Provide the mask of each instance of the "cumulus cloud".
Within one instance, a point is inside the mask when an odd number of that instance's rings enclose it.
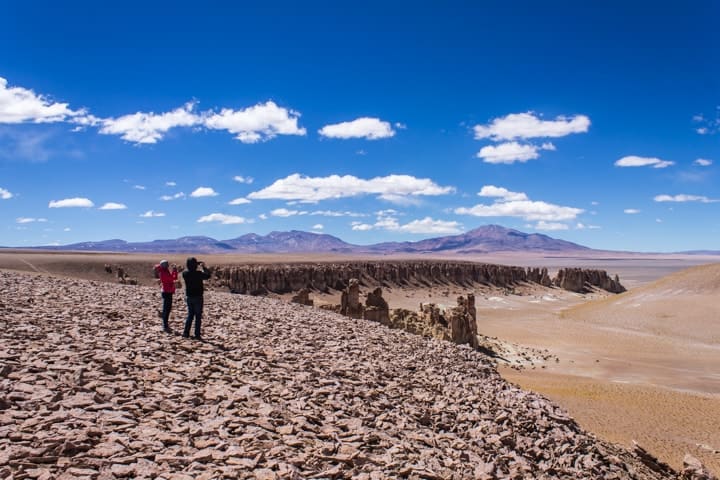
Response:
[[[335,124],[326,125],[319,130],[319,135],[329,138],[338,138],[342,139],[359,138],[364,138],[370,140],[374,140],[392,137],[396,133],[389,122],[380,120],[379,118],[369,117],[362,117],[354,120]],[[396,124],[397,128],[404,128],[404,126],[400,127],[401,124]]]
[[[227,204],[232,205],[238,205],[247,204],[251,203],[251,200],[241,197],[232,200]]]
[[[146,187],[143,185],[135,185],[131,188],[138,190],[146,190]]]
[[[70,198],[61,200],[54,200],[50,201],[48,207],[51,208],[61,208],[84,207],[93,207],[94,203],[90,200],[86,198],[79,197]]]
[[[498,198],[503,201],[518,201],[527,200],[528,198],[526,194],[521,192],[512,192],[506,189],[507,188],[497,187],[493,185],[487,185],[482,187],[480,192],[478,194],[479,196],[490,197],[494,197]]]
[[[718,133],[720,130],[720,108],[716,108],[716,110],[714,114],[714,118],[709,118],[702,114],[696,115],[693,116],[692,121],[700,125],[694,130],[699,134],[704,135],[710,135]]]
[[[718,202],[718,200],[714,200],[709,198],[705,196],[682,194],[672,195],[662,194],[654,197],[654,202],[676,202],[680,203],[689,202],[712,203]]]
[[[708,159],[698,158],[692,163],[697,166],[702,166],[704,167],[712,165],[713,161]]]
[[[642,210],[631,208],[627,209],[624,209],[624,213],[627,214],[633,215],[635,214],[639,214],[641,211]]]
[[[632,156],[626,156],[616,161],[613,165],[620,167],[636,167],[651,166],[654,168],[665,168],[674,165],[676,162],[663,160],[653,157],[643,157],[631,155]]]
[[[235,224],[242,224],[248,221],[243,217],[230,215],[219,213],[213,213],[208,215],[200,217],[197,221],[199,223],[203,223],[216,222],[224,225]]]
[[[567,224],[556,222],[551,222],[539,221],[533,228],[537,230],[550,231],[568,230],[570,228]],[[584,228],[584,225],[580,224],[578,225],[583,225],[578,228]]]
[[[209,187],[199,187],[193,191],[190,195],[191,197],[196,198],[209,197],[213,197],[219,195],[213,188]]]
[[[233,180],[239,183],[246,184],[252,184],[254,180],[254,178],[253,177],[249,177],[237,175],[233,177]]]
[[[271,211],[270,215],[278,217],[287,217],[299,215],[305,215],[309,212],[296,210],[291,210],[284,208],[279,208]]]
[[[100,210],[120,210],[127,209],[127,207],[125,204],[112,202],[108,202],[99,207]]]
[[[482,148],[476,155],[478,158],[482,158],[485,163],[498,164],[511,164],[517,161],[523,163],[539,157],[539,150],[555,150],[554,144],[549,143],[545,143],[539,146],[531,144],[521,144],[517,142],[507,142],[496,145],[488,145]]]
[[[156,212],[152,210],[149,210],[139,216],[143,218],[166,217],[166,214],[162,212]]]
[[[478,195],[497,198],[492,205],[479,204],[469,208],[463,207],[454,209],[454,213],[482,217],[515,217],[530,221],[555,222],[573,220],[580,214],[584,212],[582,209],[557,205],[541,201],[532,201],[528,199],[527,195],[521,192],[513,192],[501,187],[489,185],[482,188]]]
[[[323,230],[324,228],[323,224],[316,224],[311,227],[314,230]]]
[[[168,201],[184,198],[185,196],[184,192],[180,192],[170,195],[162,195],[159,200]]]
[[[576,115],[571,117],[559,116],[552,120],[542,120],[532,112],[510,114],[504,117],[495,118],[488,125],[478,125],[474,126],[475,139],[489,138],[494,141],[535,138],[543,137],[552,138],[562,137],[570,134],[587,132],[590,125],[590,119],[584,115]]]
[[[38,222],[42,223],[47,222],[47,218],[41,218],[23,217],[19,217],[16,219],[16,223],[21,224],[31,223]]]
[[[404,175],[391,175],[369,179],[363,179],[350,175],[332,175],[325,177],[308,177],[296,173],[285,178],[276,180],[273,184],[263,189],[249,194],[248,199],[275,199],[308,203],[316,203],[323,200],[358,196],[371,194],[388,201],[396,201],[411,197],[444,195],[456,191],[453,187],[439,186],[430,179]]]
[[[82,117],[86,115],[85,110],[73,110],[69,108],[68,103],[55,102],[45,96],[37,94],[31,90],[20,87],[8,87],[8,81],[0,76],[0,123],[13,124],[30,122],[31,123],[43,123],[60,122]]]
[[[0,187],[0,199],[6,200],[11,198],[15,195],[6,189]]]
[[[99,131],[101,134],[120,135],[122,139],[138,144],[154,144],[161,140],[170,129],[177,127],[187,127],[199,125],[202,121],[202,117],[194,113],[195,104],[190,102],[172,111],[158,114],[151,112],[139,112],[122,116],[117,118],[110,118],[101,120],[101,127]]]
[[[380,211],[377,216],[375,224],[371,224],[359,222],[351,222],[352,230],[359,231],[365,231],[377,229],[381,229],[395,232],[399,232],[415,234],[457,234],[463,231],[462,226],[459,222],[453,221],[436,220],[428,216],[424,218],[411,221],[405,224],[401,224],[396,217],[396,212],[392,211],[388,212]]]
[[[332,217],[345,217],[343,216],[352,217],[362,217],[369,216],[366,214],[348,211],[343,211],[321,210],[317,210],[309,213],[312,215]]]
[[[165,185],[171,187],[175,187],[177,185],[176,182],[172,181],[169,181],[165,182]]]
[[[203,124],[209,129],[226,130],[230,133],[236,135],[236,139],[244,143],[255,143],[268,140],[280,135],[298,135],[302,136],[306,134],[306,129],[298,126],[299,112],[280,107],[271,101],[241,110],[236,110],[224,108],[218,113],[209,113],[205,116]]]

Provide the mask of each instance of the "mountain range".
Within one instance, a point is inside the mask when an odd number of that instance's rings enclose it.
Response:
[[[49,250],[76,251],[195,253],[362,253],[381,254],[404,253],[488,253],[505,251],[574,252],[591,250],[587,247],[536,233],[526,233],[496,225],[486,225],[458,235],[446,236],[411,242],[388,242],[362,246],[348,243],[334,236],[294,230],[286,232],[272,232],[264,236],[252,233],[228,240],[218,240],[203,236],[193,236],[145,242],[132,242],[116,239],[94,242],[83,242],[60,246],[35,247]]]

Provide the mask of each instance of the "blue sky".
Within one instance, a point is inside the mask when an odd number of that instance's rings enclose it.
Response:
[[[384,2],[348,6],[340,2],[273,2],[272,6],[142,2],[5,2],[0,27],[0,246],[60,244],[114,238],[139,241],[199,234],[227,240],[250,232],[297,229],[331,234],[358,245],[390,240],[413,240],[462,232],[490,223],[546,234],[596,248],[641,251],[719,249],[720,53],[715,33],[720,4],[710,1],[666,5],[655,2],[532,2]]]

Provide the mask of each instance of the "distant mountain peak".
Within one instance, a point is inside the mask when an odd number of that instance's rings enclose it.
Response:
[[[231,239],[221,241],[205,236],[186,236],[175,239],[159,240],[148,242],[128,242],[118,239],[95,242],[85,242],[57,247],[41,247],[57,250],[152,252],[245,253],[403,253],[485,253],[505,251],[533,251],[554,252],[588,250],[588,247],[536,233],[527,233],[498,225],[492,224],[478,227],[461,234],[427,239],[413,242],[388,242],[365,246],[354,245],[328,234],[297,230],[283,231],[273,231],[264,236],[254,233],[250,233]]]

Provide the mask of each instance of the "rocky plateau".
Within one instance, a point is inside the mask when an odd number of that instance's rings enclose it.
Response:
[[[152,478],[171,480],[231,478],[250,479],[350,478],[357,479],[406,478],[410,479],[579,478],[615,479],[712,478],[696,460],[688,456],[684,472],[675,472],[638,446],[631,450],[600,440],[582,429],[564,411],[540,395],[525,391],[503,380],[488,357],[468,346],[412,334],[369,321],[273,299],[208,291],[202,342],[162,333],[156,311],[161,301],[157,288],[73,279],[0,270],[0,449],[0,477],[7,479],[87,479]],[[179,330],[184,311],[180,293],[176,297],[170,325]]]

